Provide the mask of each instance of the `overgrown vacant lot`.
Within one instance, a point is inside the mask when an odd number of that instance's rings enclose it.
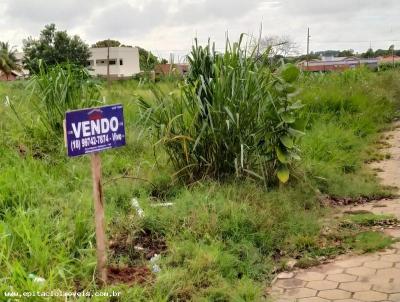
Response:
[[[277,189],[266,189],[263,184],[251,179],[232,180],[221,183],[205,179],[185,186],[172,177],[173,172],[167,158],[141,119],[138,103],[139,96],[152,103],[153,97],[149,87],[134,81],[116,82],[101,89],[107,104],[124,103],[128,142],[126,147],[102,153],[107,229],[110,243],[109,262],[114,266],[144,267],[137,281],[129,285],[113,284],[105,289],[123,292],[117,301],[261,301],[265,288],[276,270],[283,268],[287,259],[296,257],[303,264],[314,261],[320,256],[332,256],[350,249],[364,251],[361,244],[354,245],[350,239],[357,232],[357,228],[327,235],[322,232],[323,223],[334,211],[323,205],[320,200],[348,198],[374,198],[391,195],[390,189],[379,186],[372,172],[366,168],[365,163],[383,156],[377,152],[380,133],[395,117],[400,98],[400,74],[397,70],[374,73],[362,69],[335,74],[301,76],[299,85],[301,92],[299,97],[305,105],[301,114],[307,122],[306,133],[301,142],[301,159],[290,182]],[[96,290],[94,275],[96,261],[89,157],[67,159],[61,138],[48,136],[34,111],[29,90],[24,82],[0,83],[0,291]],[[148,261],[155,253],[161,253],[158,272],[151,272],[152,264]],[[167,82],[157,84],[164,92],[176,91],[178,83]],[[137,198],[145,216],[140,217],[132,204],[132,198]],[[46,278],[44,283],[35,282],[30,274]],[[154,207],[161,202],[174,203],[168,207]],[[96,298],[102,302],[110,299]]]

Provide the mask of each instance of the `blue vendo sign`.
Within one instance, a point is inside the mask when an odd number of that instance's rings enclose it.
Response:
[[[117,105],[113,105],[87,109],[77,110],[66,112],[65,122],[66,120],[66,141],[68,153],[68,156],[72,157],[100,151],[125,145],[125,128],[123,114],[123,106],[119,104]]]

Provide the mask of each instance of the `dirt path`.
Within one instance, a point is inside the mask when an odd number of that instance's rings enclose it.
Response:
[[[326,302],[330,301],[341,302],[384,301],[400,302],[400,241],[385,251],[359,256],[346,256],[340,257],[331,263],[304,270],[279,274],[272,286],[271,293],[275,302]],[[372,164],[372,168],[376,169],[384,185],[400,187],[400,123],[396,123],[392,131],[387,132],[388,142],[390,146],[387,150],[391,155],[390,159]],[[351,207],[351,210],[366,210],[378,214],[393,214],[400,219],[400,199],[377,201],[362,205]],[[391,236],[400,238],[400,228],[385,229]]]

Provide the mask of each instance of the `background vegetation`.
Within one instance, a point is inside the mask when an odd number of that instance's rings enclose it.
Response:
[[[60,138],[63,131],[63,121],[66,111],[82,108],[88,108],[101,104],[100,89],[100,83],[92,79],[87,70],[72,64],[63,64],[50,67],[39,66],[39,72],[30,78],[27,88],[31,90],[31,97],[30,101],[33,107],[34,112],[39,116],[39,120],[47,133],[47,137],[51,133]],[[34,132],[34,129],[29,130]]]
[[[364,58],[373,58],[381,56],[393,56],[391,55],[399,56],[400,54],[400,50],[396,50],[394,45],[390,45],[388,49],[378,49],[374,50],[371,48],[367,48],[366,52],[360,53],[355,53],[353,49],[343,50],[332,50],[316,51],[312,51],[310,54],[310,59],[314,58],[318,58],[320,56],[324,56],[331,57],[329,56],[337,57],[341,57],[358,56]]]
[[[29,70],[32,75],[40,71],[40,66],[44,64],[44,66],[50,67],[58,64],[69,63],[81,66],[85,66],[90,56],[89,46],[84,42],[83,42],[79,36],[69,36],[66,31],[57,31],[55,24],[49,24],[42,30],[38,39],[30,37],[23,41],[24,43],[23,49],[24,55],[23,63],[25,68]]]
[[[254,177],[262,180],[266,186],[277,182],[278,177],[283,184],[289,180],[289,167],[298,156],[297,139],[303,135],[304,128],[298,120],[298,112],[302,105],[296,98],[293,84],[298,78],[300,71],[293,65],[284,65],[277,73],[268,68],[269,52],[265,52],[262,58],[258,58],[256,50],[247,52],[241,42],[232,44],[228,41],[226,47],[227,51],[223,54],[216,53],[210,44],[204,48],[196,44],[193,48],[189,60],[191,68],[185,83],[177,96],[154,90],[156,102],[154,106],[142,99],[141,103],[144,119],[149,121],[157,136],[158,144],[164,147],[176,171],[176,175],[188,182],[192,182],[209,177],[216,179],[225,179],[233,176],[240,177]]]
[[[21,69],[21,67],[17,65],[16,50],[15,48],[11,47],[10,47],[9,43],[4,42],[0,42],[0,73],[4,74],[6,79],[9,79],[8,78],[12,72],[13,71],[17,71]]]
[[[320,204],[321,199],[330,197],[349,198],[388,196],[392,192],[379,186],[371,171],[366,169],[364,163],[377,157],[375,147],[381,132],[395,116],[400,96],[399,72],[394,70],[376,73],[361,69],[338,74],[302,75],[297,86],[301,90],[297,98],[306,104],[301,117],[307,121],[306,134],[300,143],[302,161],[297,164],[297,175],[289,184],[279,189],[266,190],[251,178],[223,182],[204,180],[188,187],[175,182],[170,176],[173,172],[166,153],[153,144],[157,141],[149,138],[152,130],[142,123],[138,102],[139,97],[151,104],[157,103],[148,86],[134,81],[115,82],[100,89],[106,103],[123,103],[127,128],[127,147],[102,153],[108,237],[121,243],[125,250],[122,254],[111,253],[110,262],[116,265],[152,266],[146,259],[136,253],[132,242],[146,234],[165,240],[167,248],[158,263],[161,269],[150,282],[140,285],[111,285],[106,288],[122,291],[121,301],[261,301],[266,284],[271,280],[275,271],[285,267],[287,258],[297,258],[302,265],[312,259],[331,256],[349,249],[357,249],[360,253],[377,247],[365,246],[351,240],[359,230],[355,228],[324,233],[324,223],[333,210]],[[89,162],[87,157],[67,159],[63,146],[49,135],[38,143],[37,134],[26,132],[20,121],[32,126],[38,124],[38,116],[26,82],[0,83],[0,200],[0,291],[60,290],[96,290],[94,275],[96,262]],[[157,87],[164,92],[176,92],[180,83],[161,83]],[[378,240],[376,233],[363,233],[356,238],[373,238],[381,247],[390,243],[387,239]],[[145,216],[140,217],[130,203],[133,197],[137,198]],[[35,282],[29,274],[46,278],[44,283]],[[170,207],[154,206],[166,201],[173,203]],[[109,299],[98,298],[93,301],[108,301]],[[40,103],[40,96],[34,96],[35,101]]]

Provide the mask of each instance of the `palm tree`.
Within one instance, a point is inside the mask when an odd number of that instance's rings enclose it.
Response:
[[[0,42],[0,71],[4,73],[6,75],[7,81],[10,74],[11,74],[13,70],[20,70],[21,68],[17,63],[16,53],[15,49],[10,47],[8,42]]]

